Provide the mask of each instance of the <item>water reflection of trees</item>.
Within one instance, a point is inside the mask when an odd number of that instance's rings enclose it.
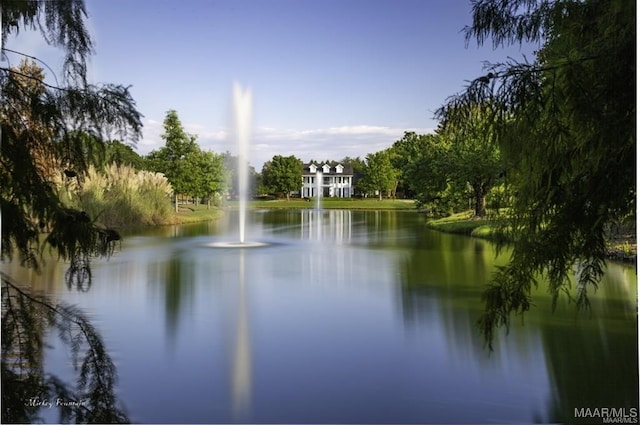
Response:
[[[42,420],[39,416],[42,407],[57,408],[60,422],[95,423],[125,423],[129,421],[125,412],[118,404],[115,394],[116,368],[107,351],[100,335],[84,314],[76,307],[60,303],[54,304],[44,296],[30,293],[10,279],[7,275],[2,274],[2,354],[1,367],[2,389],[2,423],[29,423]],[[75,370],[78,374],[75,386],[69,385],[54,375],[45,373],[43,363],[44,339],[49,328],[56,330],[60,340],[69,347]]]
[[[402,289],[400,294],[404,319],[411,326],[421,323],[439,322],[445,329],[452,354],[468,356],[465,360],[480,362],[484,365],[495,362],[489,360],[480,335],[477,331],[475,324],[481,310],[479,299],[483,284],[491,273],[491,265],[495,255],[486,241],[458,237],[432,231],[416,231],[412,247],[402,259],[398,267]]]
[[[549,376],[552,386],[552,398],[549,404],[549,416],[554,422],[571,423],[592,423],[594,418],[576,418],[574,409],[603,407],[619,409],[625,407],[627,414],[632,407],[638,408],[638,363],[637,341],[628,330],[628,324],[617,330],[614,323],[602,328],[603,323],[599,323],[599,329],[586,329],[579,327],[569,330],[560,326],[543,326],[542,331]],[[572,335],[568,342],[568,334]]]
[[[625,407],[627,414],[632,407],[638,408],[638,368],[636,274],[629,268],[616,264],[609,264],[607,272],[600,283],[600,291],[590,296],[592,312],[576,315],[574,304],[565,305],[556,317],[541,322],[540,326],[553,394],[549,407],[549,416],[555,422],[587,423],[593,422],[593,418],[576,418],[574,409],[602,407],[619,409]]]
[[[149,264],[149,270],[148,277],[151,283],[156,284],[164,291],[165,313],[166,320],[165,324],[168,334],[173,337],[176,335],[184,304],[192,302],[194,295],[194,266],[178,255],[169,259]]]
[[[515,349],[518,356],[527,359],[541,349],[544,356],[551,394],[547,407],[546,417],[553,422],[581,422],[574,415],[574,409],[599,407],[624,408],[638,407],[638,374],[637,323],[635,274],[628,280],[620,265],[611,264],[596,294],[591,295],[592,309],[587,315],[578,313],[574,304],[562,301],[555,312],[551,312],[549,295],[540,289],[533,293],[534,307],[522,322],[514,323],[512,332],[499,339],[491,356],[484,348],[484,340],[475,325],[484,305],[480,302],[480,293],[496,261],[493,250],[488,242],[427,232],[417,236],[414,249],[409,250],[398,266],[402,287],[400,295],[403,315],[409,325],[438,323],[445,331],[450,352],[456,357],[464,356],[467,361],[471,360],[486,366],[498,364],[501,357],[509,354],[508,350]]]

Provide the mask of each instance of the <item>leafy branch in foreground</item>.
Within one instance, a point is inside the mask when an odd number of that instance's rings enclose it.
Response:
[[[588,307],[588,290],[597,287],[605,266],[605,236],[612,223],[634,220],[636,206],[635,9],[635,2],[620,0],[577,1],[565,0],[534,1],[528,0],[474,0],[473,5],[473,26],[466,28],[467,39],[476,38],[480,44],[492,37],[495,46],[541,40],[543,44],[533,63],[511,61],[487,66],[489,73],[472,81],[466,91],[449,98],[437,114],[451,125],[461,125],[468,110],[482,104],[500,105],[491,116],[500,148],[508,165],[506,175],[515,195],[503,228],[515,242],[509,264],[499,269],[484,294],[485,312],[478,323],[490,348],[493,341],[495,328],[509,326],[511,314],[522,314],[531,308],[531,290],[541,276],[546,279],[554,308],[560,294],[565,293],[581,308]],[[576,293],[571,288],[571,277],[576,274]]]
[[[0,180],[2,184],[0,205],[3,215],[1,256],[11,258],[15,250],[19,253],[23,262],[38,267],[39,235],[42,229],[51,229],[47,240],[62,258],[71,262],[69,278],[85,280],[90,277],[88,264],[91,257],[97,255],[109,255],[113,248],[114,235],[112,230],[98,227],[85,212],[67,208],[60,202],[54,181],[63,175],[65,179],[82,179],[90,164],[88,160],[88,138],[100,139],[102,135],[115,131],[122,137],[138,137],[141,127],[140,117],[126,87],[114,86],[55,89],[44,84],[42,69],[24,60],[18,70],[0,69],[0,87],[3,93],[0,108],[1,141],[0,150]]]
[[[85,315],[76,307],[59,303],[54,305],[46,297],[29,293],[20,287],[7,276],[2,274],[2,395],[2,422],[7,423],[28,423],[36,421],[39,407],[29,400],[50,400],[59,411],[61,423],[129,423],[127,415],[118,405],[115,394],[116,368],[105,348],[101,336]],[[42,362],[44,342],[48,328],[56,329],[59,338],[70,350],[75,370],[78,374],[74,390],[55,376],[44,372]]]

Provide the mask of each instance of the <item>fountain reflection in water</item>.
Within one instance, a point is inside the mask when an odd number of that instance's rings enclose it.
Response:
[[[316,210],[320,210],[321,208],[321,198],[323,194],[322,191],[322,182],[323,176],[322,171],[318,170],[316,173]]]
[[[242,420],[246,419],[250,412],[251,403],[252,371],[252,364],[249,331],[249,325],[245,286],[245,262],[244,251],[240,251],[239,260],[239,296],[237,312],[236,335],[232,358],[233,359],[231,379],[231,397],[233,405],[233,412],[236,420]]]

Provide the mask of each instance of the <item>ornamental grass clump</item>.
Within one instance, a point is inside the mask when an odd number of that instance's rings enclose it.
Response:
[[[141,225],[164,224],[172,222],[173,213],[170,198],[172,188],[167,179],[160,173],[145,171],[139,171],[127,165],[117,165],[113,163],[101,171],[91,166],[81,182],[74,182],[65,181],[61,182],[59,191],[62,201],[74,207],[85,211],[89,217],[97,223],[110,227],[117,227]]]

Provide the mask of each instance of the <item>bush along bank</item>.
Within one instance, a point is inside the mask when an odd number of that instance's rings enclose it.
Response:
[[[62,176],[56,183],[59,197],[65,206],[83,211],[91,221],[108,228],[125,228],[145,226],[178,224],[217,219],[223,214],[219,208],[210,208],[205,205],[181,204],[177,213],[170,198],[174,190],[163,174],[140,170],[124,165],[111,164],[100,171],[91,166],[81,181],[75,176]]]

